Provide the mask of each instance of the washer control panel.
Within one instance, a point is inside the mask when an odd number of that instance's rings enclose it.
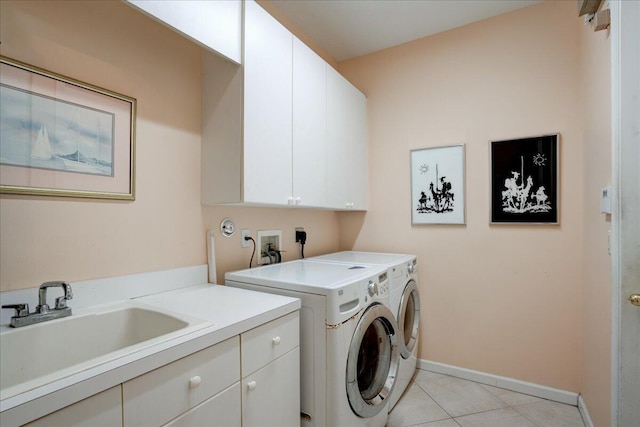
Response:
[[[365,298],[366,303],[369,299],[386,298],[390,293],[390,286],[388,277],[388,273],[385,271],[362,282],[362,291]]]
[[[364,303],[368,303],[372,301],[387,300],[391,294],[391,286],[389,282],[389,275],[386,270],[369,278],[368,279],[361,281],[359,285],[362,298],[363,298]]]

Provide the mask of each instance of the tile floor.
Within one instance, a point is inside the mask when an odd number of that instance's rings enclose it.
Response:
[[[577,407],[563,404],[478,383],[423,370],[418,370],[412,382],[390,414],[387,427],[573,427],[585,427]]]

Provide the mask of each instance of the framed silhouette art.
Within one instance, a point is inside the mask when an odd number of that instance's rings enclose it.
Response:
[[[412,225],[449,224],[465,224],[465,145],[460,145],[429,148],[412,150],[410,154],[411,174],[411,185]]]
[[[491,224],[559,224],[559,133],[527,138],[490,142],[491,170]]]

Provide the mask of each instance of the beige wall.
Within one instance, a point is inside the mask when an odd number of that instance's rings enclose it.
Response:
[[[17,2],[1,1],[0,5],[1,51],[3,55],[86,82],[138,98],[136,152],[136,202],[122,202],[3,196],[0,202],[1,251],[0,266],[1,290],[35,287],[45,280],[61,279],[71,281],[200,264],[205,262],[203,228],[199,196],[200,162],[200,51],[193,44],[150,22],[136,11],[119,2]]]
[[[610,43],[608,31],[594,32],[592,25],[583,26],[580,35],[581,102],[583,118],[584,186],[584,276],[582,319],[583,324],[582,335],[583,344],[582,365],[582,395],[586,403],[595,426],[602,427],[610,425],[611,359],[611,261],[608,251],[608,231],[611,227],[611,216],[600,213],[600,193],[602,188],[611,184],[611,104],[610,75]]]
[[[362,228],[359,233],[343,233],[340,244],[343,248],[416,253],[420,265],[421,325],[420,358],[574,391],[581,389],[583,199],[583,154],[581,119],[579,112],[578,55],[579,22],[573,2],[547,2],[340,64],[340,70],[367,95],[371,178],[370,193],[371,207],[367,215],[340,214],[343,230]],[[489,226],[489,141],[552,133],[561,133],[561,213],[559,226]],[[411,226],[409,150],[462,143],[466,144],[466,226]]]
[[[609,423],[609,325],[608,260],[606,252],[607,219],[597,211],[597,193],[608,181],[609,168],[608,95],[608,46],[605,34],[582,29],[572,2],[548,2],[341,64],[341,71],[368,95],[371,210],[367,213],[200,206],[200,48],[119,2],[1,2],[0,7],[0,54],[138,98],[136,202],[116,202],[9,196],[0,197],[0,291],[27,288],[55,278],[79,280],[206,263],[205,229],[216,229],[216,250],[219,280],[225,271],[247,267],[252,248],[241,248],[239,234],[224,239],[217,231],[222,218],[232,217],[238,230],[282,229],[286,260],[299,257],[293,227],[304,226],[308,234],[307,256],[343,249],[409,252],[419,255],[423,312],[420,357],[583,393],[597,426]],[[561,132],[561,225],[547,227],[489,225],[488,140]],[[411,226],[408,164],[410,149],[466,143],[467,226]]]
[[[300,246],[295,243],[293,226],[303,226],[309,233],[306,252],[310,255],[338,250],[338,225],[336,213],[271,209],[202,207],[200,203],[200,153],[201,131],[200,93],[200,48],[119,1],[53,2],[12,2],[3,0],[0,4],[0,54],[136,98],[138,102],[136,170],[136,201],[118,202],[11,196],[0,196],[0,291],[34,287],[47,280],[60,279],[73,281],[196,265],[206,263],[205,228],[219,229],[220,221],[227,216],[235,220],[238,228],[249,228],[254,236],[257,229],[282,229],[287,259],[296,258]],[[216,246],[219,279],[225,271],[246,267],[251,255],[250,249],[241,249],[239,234],[227,239],[216,232]]]

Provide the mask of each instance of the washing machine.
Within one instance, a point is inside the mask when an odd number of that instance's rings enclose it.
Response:
[[[390,295],[389,277],[386,268],[372,265],[360,266],[302,260],[298,260],[225,274],[225,285],[276,294],[301,298],[300,327],[301,377],[301,425],[323,427],[351,426],[384,427],[388,418],[388,402],[394,387],[400,360],[397,326],[394,315],[388,307]]]
[[[398,340],[401,356],[396,384],[389,403],[389,411],[393,408],[408,386],[416,370],[419,335],[420,301],[417,282],[418,278],[417,259],[415,255],[403,254],[345,251],[309,258],[310,260],[326,262],[334,262],[349,265],[377,265],[386,267],[391,282],[390,303],[391,310],[395,314],[400,336]]]

